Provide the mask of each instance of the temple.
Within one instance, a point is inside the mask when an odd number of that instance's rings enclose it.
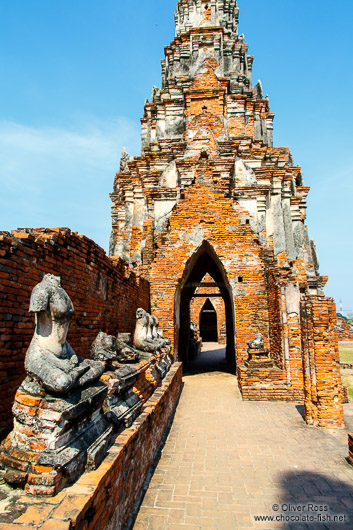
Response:
[[[123,149],[119,171],[115,177],[112,198],[112,228],[109,257],[95,242],[66,228],[26,228],[0,233],[0,441],[0,497],[4,512],[0,517],[0,527],[53,528],[92,530],[107,528],[127,528],[164,441],[182,390],[182,373],[198,355],[203,341],[225,345],[223,365],[238,384],[243,400],[294,401],[304,405],[304,418],[309,425],[340,428],[344,426],[343,403],[347,393],[341,382],[337,333],[349,335],[353,330],[337,320],[335,302],[323,293],[328,278],[320,275],[318,259],[306,225],[306,199],[310,188],[304,185],[301,167],[295,166],[289,147],[273,147],[273,113],[260,81],[252,85],[252,58],[243,35],[238,35],[238,9],[236,0],[179,0],[175,16],[176,36],[164,52],[161,88],[153,87],[151,98],[143,107],[141,156],[132,157]],[[353,464],[353,433],[349,439],[349,461]]]
[[[142,149],[140,157],[131,157],[124,151],[119,172],[114,181],[110,256],[122,258],[136,273],[150,281],[151,304],[173,345],[175,358],[186,363],[192,355],[189,330],[194,318],[191,314],[202,293],[209,293],[202,301],[215,305],[207,298],[211,293],[218,302],[226,343],[227,361],[236,366],[240,389],[245,399],[305,400],[307,421],[322,425],[341,425],[343,420],[334,302],[324,296],[325,276],[321,276],[314,242],[310,240],[306,224],[306,199],[310,188],[304,185],[301,167],[295,166],[289,148],[273,146],[273,119],[268,96],[264,97],[261,82],[252,83],[253,56],[249,55],[244,36],[238,34],[238,8],[235,0],[182,0],[177,3],[175,39],[165,48],[161,88],[153,87],[150,101],[146,101],[142,121]],[[261,332],[272,365],[248,367],[248,341]]]

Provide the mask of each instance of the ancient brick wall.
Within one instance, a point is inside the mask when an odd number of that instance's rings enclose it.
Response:
[[[212,304],[213,305],[217,315],[217,327],[218,341],[221,345],[226,343],[226,321],[224,301],[223,302],[222,298],[210,297],[209,299]],[[197,297],[192,299],[190,306],[190,320],[196,323],[199,328],[200,321],[200,314],[203,307],[208,297],[202,298]],[[211,292],[215,292],[215,288],[203,288],[197,290],[198,293],[203,291],[207,289]]]
[[[337,335],[335,328],[336,322],[336,308],[332,299],[313,295],[306,295],[301,302],[301,315],[305,324],[302,328],[302,336],[304,371],[305,399],[305,418],[307,423],[327,427],[340,427],[344,426],[343,407],[343,392],[340,372]]]
[[[348,341],[353,341],[353,326],[348,323],[344,318],[338,317],[337,318],[337,330],[338,340],[343,342]]]
[[[271,356],[275,363],[279,368],[283,368],[284,361],[283,357],[282,336],[281,313],[280,287],[274,270],[269,269],[266,276],[267,284],[267,289],[269,305],[270,329],[270,344]]]
[[[304,385],[303,363],[302,356],[302,342],[301,335],[302,325],[300,317],[300,295],[296,281],[292,278],[287,278],[282,273],[281,286],[281,313],[282,335],[284,354],[284,365],[287,375],[288,382],[290,381],[293,391],[298,393],[302,397]]]
[[[203,307],[208,298],[212,304],[217,314],[217,329],[218,341],[221,345],[226,343],[226,324],[225,305],[223,300],[221,297],[207,296],[219,292],[218,287],[201,287],[196,289],[195,294],[200,295],[207,295],[204,297],[195,297],[191,300],[190,307],[190,321],[195,323],[199,328],[200,324],[200,314]],[[203,283],[214,282],[213,278],[208,274],[203,278]]]
[[[151,291],[151,304],[160,321],[161,327],[173,342],[179,340],[174,334],[175,324],[174,320],[175,310],[174,304],[176,291],[180,286],[188,261],[201,245],[203,240],[207,240],[214,249],[221,262],[226,264],[225,270],[229,283],[233,286],[234,297],[233,302],[236,316],[237,362],[244,362],[247,358],[247,341],[255,336],[256,331],[261,332],[265,339],[265,346],[269,348],[269,321],[265,271],[266,266],[256,234],[248,224],[241,222],[242,211],[225,198],[222,189],[206,178],[207,168],[203,172],[205,179],[196,183],[186,191],[184,200],[180,202],[170,218],[168,232],[150,271]]]
[[[291,401],[294,399],[299,399],[294,393],[292,389],[286,385],[285,378],[286,373],[276,367],[272,368],[258,368],[254,370],[248,368],[244,365],[237,366],[237,373],[240,391],[244,399],[252,401],[274,401],[278,400],[285,401]]]
[[[0,423],[0,439],[11,429],[12,421],[11,408],[16,390],[24,377],[24,357],[34,331],[34,317],[28,310],[31,292],[34,286],[40,282],[45,273],[51,273],[61,277],[63,287],[68,293],[74,304],[75,312],[68,334],[68,340],[78,355],[88,358],[91,344],[100,330],[114,335],[118,332],[133,332],[135,324],[135,315],[137,307],[141,306],[147,310],[149,305],[149,286],[147,282],[137,278],[121,260],[108,258],[103,249],[89,239],[65,229],[46,230],[42,229],[15,233],[11,235],[4,233],[0,235]]]
[[[171,368],[162,383],[144,405],[142,412],[130,427],[125,429],[117,436],[104,461],[96,470],[85,473],[73,485],[69,486],[53,497],[44,497],[28,498],[26,502],[20,504],[10,520],[7,513],[0,514],[0,529],[9,530],[15,528],[26,530],[35,529],[49,530],[54,528],[62,530],[105,530],[110,529],[119,530],[124,528],[138,498],[150,468],[156,456],[165,431],[176,407],[182,384],[182,366],[176,362]]]

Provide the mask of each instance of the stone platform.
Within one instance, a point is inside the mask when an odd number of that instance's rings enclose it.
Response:
[[[175,362],[163,381],[143,407],[142,412],[130,427],[123,430],[116,438],[102,464],[95,470],[83,474],[74,485],[67,487],[53,497],[32,497],[19,490],[13,490],[2,482],[0,489],[0,530],[32,530],[40,528],[44,530],[69,530],[73,528],[80,530],[118,529],[122,528],[137,498],[176,405],[181,390],[181,365]]]
[[[25,489],[27,493],[38,495],[55,495],[66,485],[74,483],[82,473],[95,469],[101,464],[113,440],[121,430],[130,426],[141,411],[144,404],[160,384],[170,367],[170,360],[167,356],[155,364],[144,360],[132,365],[117,365],[104,373],[93,386],[75,390],[65,396],[47,394],[41,387],[26,378],[16,393],[13,409],[14,419],[14,429],[0,446],[0,464],[5,470],[4,479],[11,486]],[[164,365],[164,372],[159,374],[158,367]]]
[[[15,487],[24,487],[28,494],[56,494],[66,482],[72,483],[87,469],[93,469],[100,464],[113,437],[113,428],[100,411],[107,394],[107,387],[99,381],[94,386],[73,392],[65,399],[48,395],[26,391],[26,379],[16,394],[13,409],[15,427],[0,448],[0,462],[7,470],[4,476],[7,482]]]

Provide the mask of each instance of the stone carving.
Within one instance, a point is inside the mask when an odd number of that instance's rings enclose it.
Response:
[[[249,357],[245,364],[248,368],[273,368],[273,362],[269,355],[270,351],[264,348],[264,339],[262,333],[256,333],[255,338],[247,342],[248,346],[248,351]]]
[[[134,347],[138,349],[146,352],[155,353],[160,349],[161,345],[159,339],[153,338],[152,331],[151,315],[149,315],[143,308],[137,309],[136,318],[137,319],[134,336],[133,343]]]
[[[130,426],[140,411],[143,403],[139,396],[133,390],[133,385],[138,381],[140,373],[145,370],[145,366],[142,362],[142,368],[131,366],[125,366],[116,371],[113,378],[109,382],[109,389],[107,398],[104,404],[104,409],[107,419],[118,429],[124,426],[126,427]]]
[[[121,332],[117,338],[100,331],[90,348],[91,359],[79,359],[66,340],[70,320],[74,312],[73,304],[61,285],[59,277],[47,274],[33,290],[30,302],[30,310],[36,314],[36,330],[26,355],[25,366],[27,375],[16,394],[13,408],[14,420],[14,429],[0,446],[0,465],[4,470],[4,480],[12,486],[24,488],[30,494],[55,495],[65,484],[74,482],[85,471],[97,468],[104,458],[117,432],[131,424],[141,411],[144,403],[151,395],[171,366],[170,350],[171,344],[158,329],[158,319],[141,309],[137,313],[136,340],[142,351],[138,351],[131,343],[131,334]],[[136,365],[122,367],[120,363],[136,363]],[[137,364],[141,356],[144,360]]]
[[[198,327],[196,323],[191,321],[190,323],[189,336],[189,359],[191,360],[197,357],[198,354],[200,353],[202,344],[202,340],[200,336]]]
[[[70,321],[74,312],[74,307],[68,295],[61,286],[59,277],[47,274],[39,284],[34,287],[31,297],[29,310],[36,314],[36,328],[33,338],[26,354],[25,365],[26,372],[31,379],[43,386],[45,390],[55,393],[67,393],[75,387],[80,387],[98,380],[104,371],[104,365],[96,361],[78,358],[66,339]]]
[[[264,349],[264,341],[263,336],[260,332],[255,335],[255,339],[253,339],[247,342],[249,351],[250,350],[253,349]]]
[[[161,92],[160,88],[154,85],[153,84],[151,96],[151,101],[160,100],[160,92]]]
[[[0,461],[5,467],[4,479],[8,484],[24,487],[28,493],[51,495],[57,493],[65,484],[75,481],[85,470],[94,469],[101,463],[112,441],[113,427],[103,413],[103,404],[108,392],[107,387],[99,380],[105,369],[105,365],[98,361],[78,358],[66,339],[70,321],[75,309],[68,295],[62,287],[59,278],[48,273],[39,284],[34,287],[30,301],[30,311],[35,313],[36,326],[34,335],[26,355],[25,364],[27,375],[16,394],[13,407],[14,421],[14,429],[0,447]],[[95,341],[96,345],[111,345],[111,340],[101,333]],[[20,470],[17,462],[18,456],[21,460]]]
[[[128,164],[131,158],[128,154],[125,147],[123,147],[120,162],[120,171],[124,171],[128,170]]]
[[[117,339],[113,336],[107,334],[101,331],[100,331],[97,336],[91,347],[91,358],[97,361],[109,362],[117,358]]]
[[[254,87],[254,94],[257,98],[262,99],[264,97],[262,84],[260,80],[259,79]]]
[[[123,363],[128,363],[137,362],[141,356],[141,352],[140,352],[132,346],[131,339],[131,333],[119,333],[117,336],[117,358],[118,362]]]
[[[156,316],[148,314],[143,308],[138,308],[136,315],[136,325],[133,342],[134,348],[143,352],[147,352],[159,358],[171,352],[171,344],[170,340],[163,337],[163,332],[158,329],[159,322]]]
[[[191,321],[190,324],[190,329],[196,334],[200,333],[199,332],[199,329],[197,324],[193,321]]]
[[[136,314],[136,326],[132,345],[131,333],[118,333],[117,338],[117,359],[112,363],[113,367],[119,366],[119,363],[135,363],[141,359],[139,365],[120,367],[117,371],[105,374],[108,390],[108,395],[104,405],[105,417],[118,429],[129,426],[139,413],[144,401],[143,395],[147,388],[145,382],[138,392],[131,387],[137,384],[140,374],[146,370],[146,366],[149,366],[148,386],[154,386],[160,377],[164,377],[170,368],[172,361],[169,355],[171,348],[170,340],[163,337],[163,333],[158,328],[158,319],[139,307]]]
[[[169,339],[165,339],[162,332],[158,328],[158,319],[153,315],[151,315],[139,307],[136,314],[137,319],[133,343],[135,348],[142,351],[150,354],[149,360],[153,362],[158,373],[163,379],[172,364],[172,360],[170,356],[171,348],[171,343]]]
[[[166,353],[170,354],[171,348],[171,342],[169,339],[165,339],[161,330],[159,330],[159,322],[156,316],[152,315],[150,315],[150,323],[152,339],[159,342],[159,349],[163,350],[164,349]]]

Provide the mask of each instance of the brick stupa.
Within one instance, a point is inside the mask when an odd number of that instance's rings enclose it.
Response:
[[[124,152],[111,196],[113,204],[113,225],[110,248],[110,256],[122,258],[136,273],[150,282],[152,307],[174,348],[174,358],[187,363],[190,349],[190,305],[203,288],[202,279],[211,277],[206,286],[223,300],[225,311],[226,356],[229,363],[237,367],[238,382],[244,399],[265,400],[304,400],[307,422],[324,426],[343,426],[342,389],[339,368],[335,304],[323,294],[327,277],[320,276],[314,243],[310,241],[306,225],[306,200],[309,190],[304,184],[300,166],[294,165],[289,147],[273,147],[273,114],[260,82],[253,86],[251,77],[253,60],[243,36],[238,34],[238,8],[235,0],[179,0],[175,15],[176,37],[165,49],[165,58],[162,62],[162,88],[153,87],[151,101],[146,101],[142,121],[142,155],[131,158]],[[271,362],[257,365],[249,362],[248,342],[261,332]]]

